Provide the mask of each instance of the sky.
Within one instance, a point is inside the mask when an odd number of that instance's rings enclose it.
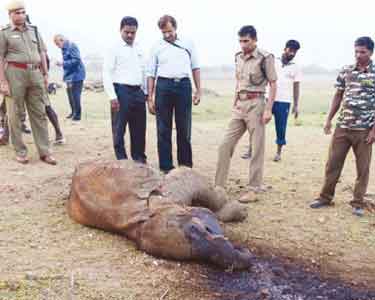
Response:
[[[30,15],[32,22],[37,25],[47,45],[50,56],[61,59],[60,50],[52,43],[53,34],[60,33],[77,43],[84,57],[88,55],[103,55],[107,49],[119,39],[119,25],[122,17],[129,15],[137,18],[139,23],[137,41],[146,53],[161,36],[156,22],[164,14],[171,14],[177,19],[179,35],[193,40],[197,48],[202,66],[230,65],[234,63],[234,55],[239,49],[237,31],[244,25],[254,25],[258,32],[258,47],[280,56],[287,39],[297,39],[302,46],[297,59],[303,65],[315,64],[330,69],[336,69],[353,62],[353,44],[356,37],[368,35],[375,39],[375,0],[350,1],[346,0],[316,0],[312,1],[296,0],[283,1],[279,0],[216,1],[212,0],[173,0],[150,1],[145,0],[121,1],[110,0],[98,1],[66,0],[62,1],[26,0],[27,11]],[[8,24],[8,16],[4,6],[8,0],[0,0],[0,24]]]

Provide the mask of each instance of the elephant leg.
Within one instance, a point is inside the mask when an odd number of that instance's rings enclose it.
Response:
[[[214,212],[219,220],[223,222],[234,222],[243,221],[247,216],[247,207],[237,201],[231,201],[228,199],[226,191],[221,186],[217,186],[213,189],[209,189],[204,192],[198,193],[197,197],[193,199],[193,206],[205,207],[209,209]]]
[[[218,219],[223,222],[238,222],[242,221],[247,218],[248,214],[247,210],[247,206],[242,204],[237,201],[233,201],[226,203],[219,211],[215,212]]]

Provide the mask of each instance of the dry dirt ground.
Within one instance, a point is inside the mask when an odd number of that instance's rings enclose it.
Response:
[[[88,117],[78,124],[62,119],[63,127],[67,140],[67,145],[54,147],[54,155],[60,163],[57,167],[45,165],[38,160],[30,137],[25,138],[29,145],[31,161],[29,165],[23,166],[14,161],[14,154],[10,147],[0,147],[1,174],[0,193],[0,299],[127,299],[192,299],[213,299],[216,293],[207,291],[203,283],[205,275],[200,272],[202,266],[192,263],[181,263],[157,259],[138,251],[133,243],[120,236],[81,226],[68,218],[65,207],[69,192],[72,173],[78,163],[92,159],[113,159],[109,120]],[[244,223],[225,225],[226,234],[233,240],[247,245],[256,252],[266,256],[278,255],[293,259],[322,272],[325,276],[342,278],[356,285],[365,285],[375,287],[375,215],[368,212],[364,218],[353,217],[349,204],[353,183],[355,179],[355,168],[352,153],[348,158],[341,181],[337,187],[336,206],[325,209],[314,211],[307,207],[320,189],[329,140],[318,127],[289,127],[289,144],[280,163],[271,162],[274,151],[274,130],[271,124],[268,129],[265,182],[272,187],[258,202],[248,204],[249,218]],[[218,145],[222,138],[227,121],[198,121],[193,124],[193,144],[195,168],[213,178],[215,170]],[[240,158],[248,138],[243,138],[233,158],[228,186],[228,191],[233,199],[245,192],[248,172],[248,162]],[[147,152],[150,164],[157,166],[155,130],[155,121],[149,117]],[[375,172],[371,174],[368,199],[375,201]]]

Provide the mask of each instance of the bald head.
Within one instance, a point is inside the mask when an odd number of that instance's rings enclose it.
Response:
[[[61,34],[56,34],[54,37],[54,42],[58,48],[62,48],[64,44],[65,41],[67,41],[67,38]]]

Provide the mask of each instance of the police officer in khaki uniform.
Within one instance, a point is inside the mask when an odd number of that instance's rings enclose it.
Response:
[[[219,148],[217,168],[215,182],[216,185],[224,187],[226,182],[230,164],[230,160],[233,154],[236,145],[247,129],[251,137],[253,153],[250,163],[249,185],[250,193],[258,192],[263,190],[262,184],[263,176],[265,144],[265,125],[272,119],[272,106],[275,98],[277,77],[275,68],[273,55],[257,48],[257,34],[254,26],[243,26],[239,32],[239,40],[242,51],[236,54],[236,90],[232,117],[222,143]],[[269,83],[270,87],[269,99],[266,101],[264,96],[266,87]],[[239,200],[243,202],[247,202],[250,194],[246,194]]]
[[[21,121],[20,117],[22,110],[22,106],[26,105],[30,119],[34,140],[38,150],[41,160],[49,164],[55,165],[56,161],[50,154],[47,122],[44,103],[42,102],[48,81],[48,75],[46,59],[46,49],[43,41],[36,27],[31,25],[27,24],[25,6],[22,1],[11,1],[7,7],[9,14],[11,24],[0,31],[0,92],[8,97],[6,100],[10,131],[11,140],[16,152],[16,158],[19,163],[28,163],[27,153],[27,149],[22,139]]]

